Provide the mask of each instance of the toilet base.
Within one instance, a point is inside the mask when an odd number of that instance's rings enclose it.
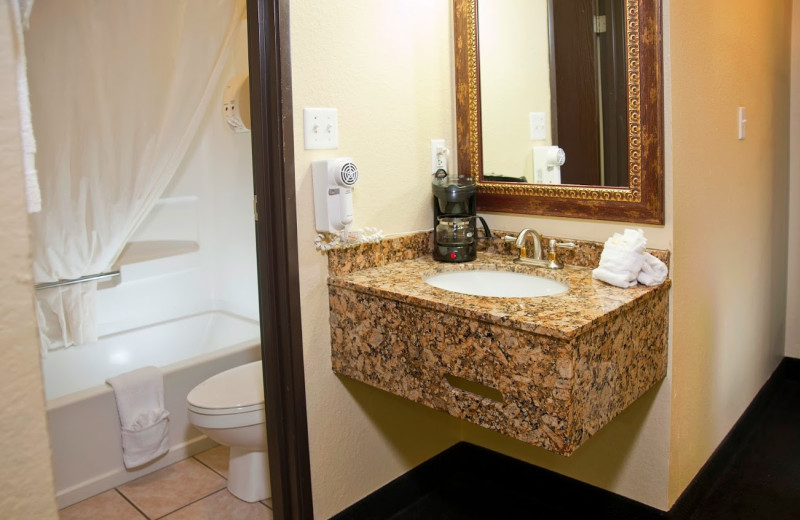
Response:
[[[255,502],[268,499],[271,495],[267,452],[249,450],[241,448],[231,447],[228,472],[228,490],[236,497],[247,502]]]

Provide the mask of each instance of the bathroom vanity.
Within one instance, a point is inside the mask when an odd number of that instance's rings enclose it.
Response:
[[[669,279],[661,286],[620,289],[590,278],[603,244],[583,242],[565,260],[569,265],[561,271],[519,264],[499,240],[473,262],[461,264],[440,264],[422,252],[430,246],[430,237],[422,235],[329,253],[329,281],[332,364],[334,372],[562,455],[571,455],[580,445],[666,375]],[[439,272],[459,270],[512,271],[554,280],[568,287],[565,292],[553,296],[500,298],[470,295],[436,288],[424,280]],[[669,254],[657,251],[663,260]]]

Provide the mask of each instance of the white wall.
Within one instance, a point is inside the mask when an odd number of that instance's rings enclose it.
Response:
[[[0,4],[0,244],[0,341],[0,407],[3,411],[0,423],[0,508],[3,518],[15,519],[32,518],[47,520],[58,518],[56,506],[45,415],[45,405],[33,306],[33,284],[31,262],[30,234],[25,206],[19,115],[17,101],[16,74],[10,14],[7,2]]]
[[[800,303],[800,0],[794,0],[792,14],[791,96],[790,109],[791,114],[790,141],[790,164],[789,245],[786,321],[786,341],[785,354],[791,357],[800,358]]]

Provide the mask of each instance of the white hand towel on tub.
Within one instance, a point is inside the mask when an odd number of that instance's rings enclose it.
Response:
[[[151,461],[167,452],[169,448],[168,437],[168,422],[169,414],[164,405],[163,378],[159,368],[148,366],[110,378],[106,382],[113,388],[120,418],[124,465],[128,468],[136,467]]]

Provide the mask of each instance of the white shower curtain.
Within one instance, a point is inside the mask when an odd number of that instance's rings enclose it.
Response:
[[[36,283],[77,278],[110,270],[128,240],[172,179],[196,134],[215,88],[229,47],[244,12],[244,2],[227,0],[37,0],[31,19],[27,42],[33,121],[38,143],[38,162],[44,211],[31,217],[34,231],[34,275]],[[37,291],[36,303],[43,346],[46,351],[96,340],[95,299],[96,283],[85,283]]]

